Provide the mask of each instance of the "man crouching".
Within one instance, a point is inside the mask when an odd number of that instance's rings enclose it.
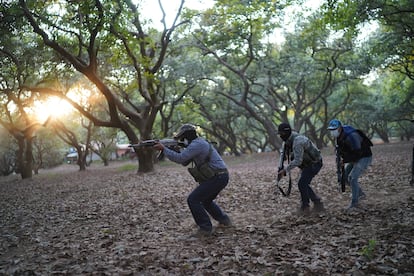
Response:
[[[199,184],[188,196],[187,201],[193,217],[200,229],[192,237],[210,236],[213,232],[213,227],[208,214],[221,225],[226,226],[231,226],[231,221],[229,217],[214,201],[220,192],[227,186],[229,179],[229,174],[225,163],[222,158],[213,146],[206,140],[198,136],[194,125],[190,124],[183,124],[180,128],[174,138],[180,141],[184,142],[185,147],[182,151],[178,152],[165,147],[161,143],[154,144],[154,149],[162,151],[169,160],[186,166],[192,163],[193,167],[188,169],[190,173]]]

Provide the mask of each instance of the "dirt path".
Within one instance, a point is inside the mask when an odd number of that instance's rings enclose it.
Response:
[[[312,184],[324,201],[327,212],[306,217],[296,215],[299,198],[296,181],[289,199],[275,193],[274,179],[277,160],[275,152],[226,159],[231,175],[230,182],[217,201],[232,217],[236,227],[226,229],[218,229],[212,238],[197,240],[187,239],[195,228],[185,198],[195,185],[185,168],[168,162],[158,165],[154,174],[136,175],[135,170],[123,171],[125,164],[112,165],[108,167],[93,166],[85,172],[78,172],[76,167],[66,167],[43,172],[30,180],[20,180],[16,177],[0,178],[0,275],[250,275],[414,275],[414,187],[409,185],[412,143],[397,143],[374,146],[374,162],[368,173],[362,177],[361,184],[368,196],[363,203],[363,210],[349,213],[344,211],[350,200],[349,192],[339,193],[337,187],[333,149],[324,149],[324,167]]]

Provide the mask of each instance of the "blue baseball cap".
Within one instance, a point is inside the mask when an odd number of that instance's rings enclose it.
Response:
[[[330,121],[327,129],[330,130],[334,130],[342,126],[342,124],[338,119],[334,119]]]

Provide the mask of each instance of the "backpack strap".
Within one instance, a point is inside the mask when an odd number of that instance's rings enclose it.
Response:
[[[355,131],[357,131],[359,135],[363,138],[363,143],[364,143],[371,147],[373,146],[373,143],[372,142],[362,130],[358,129]]]
[[[210,142],[209,145],[209,153],[207,157],[206,156],[206,160],[205,163],[209,162],[211,158],[212,150],[212,146]]]

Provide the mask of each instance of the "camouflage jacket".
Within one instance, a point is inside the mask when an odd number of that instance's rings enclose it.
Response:
[[[322,157],[319,150],[309,138],[296,132],[292,132],[291,136],[290,136],[286,142],[286,148],[287,146],[286,152],[289,152],[291,161],[286,168],[287,173],[295,167],[298,167],[302,169],[311,165],[322,161]]]

